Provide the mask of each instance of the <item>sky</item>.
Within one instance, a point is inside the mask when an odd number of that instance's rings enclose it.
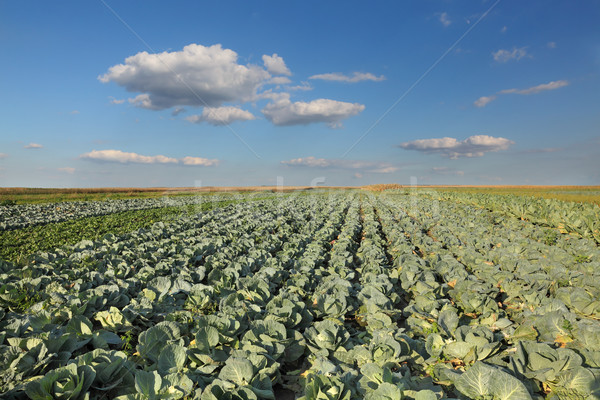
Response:
[[[362,185],[380,183],[499,185],[599,185],[600,179],[600,1],[563,2],[498,0],[475,1],[439,0],[396,2],[329,1],[277,2],[218,1],[212,2],[179,1],[0,1],[0,187],[106,187],[306,185]]]

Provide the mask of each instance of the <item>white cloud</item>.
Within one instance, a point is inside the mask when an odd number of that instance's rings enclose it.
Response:
[[[376,76],[371,73],[353,72],[352,76],[348,76],[341,73],[330,73],[320,74],[314,75],[309,77],[309,79],[315,79],[331,81],[338,81],[345,82],[354,83],[362,81],[381,81],[386,79],[384,75]]]
[[[152,102],[152,100],[149,94],[140,94],[133,98],[129,98],[128,101],[131,104],[135,105],[136,107],[148,109],[156,109],[156,110],[160,109],[160,107],[156,107]]]
[[[228,106],[223,106],[225,107],[211,108],[205,107],[201,115],[193,115],[185,118],[190,122],[195,123],[207,122],[212,125],[218,126],[227,125],[235,121],[244,121],[257,119],[252,113],[236,107]]]
[[[130,92],[141,94],[128,101],[139,107],[158,110],[178,106],[220,106],[223,102],[248,101],[254,98],[259,87],[272,76],[260,66],[238,64],[237,53],[229,49],[223,49],[220,44],[207,47],[197,44],[189,44],[180,51],[152,54],[141,52],[127,58],[124,63],[110,67],[107,73],[98,77],[101,82],[115,82]]]
[[[313,156],[308,156],[310,157],[292,159],[287,161],[281,161],[281,164],[292,166],[320,167],[328,167],[332,166],[332,160],[328,160],[323,158],[316,158]]]
[[[311,86],[305,82],[301,85],[289,87],[291,74],[282,57],[275,54],[262,56],[264,66],[239,63],[237,53],[220,45],[205,46],[192,43],[177,51],[168,51],[156,54],[141,52],[126,58],[122,64],[114,65],[97,78],[104,83],[113,82],[134,94],[126,100],[136,107],[153,110],[174,109],[171,115],[175,116],[184,111],[186,106],[204,107],[202,114],[187,117],[192,123],[205,121],[214,125],[222,125],[237,121],[252,120],[256,118],[253,114],[238,107],[225,104],[230,103],[253,103],[264,98],[271,101],[261,110],[270,122],[276,125],[291,125],[323,122],[332,127],[339,127],[344,119],[364,111],[364,105],[326,99],[318,99],[307,102],[291,102],[289,91],[298,90],[312,90]],[[378,81],[386,78],[368,73],[355,73],[351,76],[331,74],[332,79],[353,82],[368,80]],[[287,92],[275,92],[263,89],[266,84],[283,85]],[[120,104],[126,101],[112,98],[111,103]],[[322,77],[313,79],[328,79]]]
[[[455,138],[446,137],[442,138],[423,139],[402,143],[400,147],[407,150],[413,150],[426,153],[437,153],[454,159],[462,157],[481,157],[487,152],[494,152],[508,149],[514,142],[508,139],[500,137],[494,137],[486,135],[473,135],[462,141],[459,141]]]
[[[185,113],[187,110],[183,107],[177,107],[172,111],[171,115],[173,116],[177,116],[182,113]]]
[[[483,96],[478,99],[474,102],[474,105],[479,108],[484,107],[489,103],[496,99],[496,96],[494,95],[490,96]]]
[[[497,98],[497,95],[514,94],[525,95],[536,94],[542,92],[542,91],[555,90],[569,85],[569,82],[565,80],[560,80],[556,81],[553,81],[524,89],[507,89],[499,91],[496,95],[487,96],[483,96],[476,100],[473,105],[480,108],[485,106]]]
[[[125,102],[125,99],[117,99],[111,96],[109,97],[110,101],[110,104],[121,104]]]
[[[193,166],[215,166],[219,164],[219,160],[215,159],[209,159],[198,157],[194,157],[189,156],[182,158],[181,161],[184,165]]]
[[[142,155],[130,152],[125,152],[118,150],[94,150],[91,152],[83,154],[79,157],[86,159],[97,161],[125,163],[158,164],[178,163],[178,160],[174,158],[163,156],[165,155],[149,156]]]
[[[64,172],[70,174],[74,174],[75,170],[75,168],[71,167],[61,167],[63,168],[58,168],[56,169],[60,172]]]
[[[262,111],[266,118],[274,124],[281,126],[298,125],[323,122],[332,127],[340,127],[342,120],[358,114],[364,110],[365,106],[361,104],[344,102],[327,99],[319,99],[308,102],[292,102],[288,99],[282,98],[274,102],[268,104]]]
[[[180,159],[164,156],[165,155],[148,156],[130,152],[125,152],[118,150],[94,150],[90,152],[80,155],[80,158],[100,162],[110,162],[126,164],[132,163],[141,164],[181,164],[191,166],[217,166],[220,160],[214,159],[208,159],[188,156]]]
[[[557,46],[556,42],[550,41],[552,42],[548,42],[547,45],[548,48],[553,49],[557,47]]]
[[[4,153],[0,153],[0,159],[3,159],[8,157],[8,154]]]
[[[326,168],[331,168],[357,170],[363,170],[364,172],[385,174],[396,172],[400,168],[388,163],[357,160],[334,159],[316,158],[312,156],[308,156],[310,157],[298,158],[285,161],[281,161],[281,164],[292,167]]]
[[[289,78],[282,76],[277,76],[279,77],[274,77],[269,80],[268,83],[276,85],[282,85],[291,83],[291,81]]]
[[[43,145],[37,143],[33,143],[33,142],[24,146],[25,149],[39,149],[43,148]]]
[[[285,88],[289,91],[306,91],[313,90],[313,87],[307,82],[302,81],[300,85],[290,86],[289,86]]]
[[[502,49],[496,51],[492,53],[494,60],[498,62],[505,63],[513,59],[517,60],[517,61],[525,57],[531,57],[527,54],[526,47],[517,48],[515,46],[512,50],[508,50]]]
[[[268,99],[274,102],[277,102],[283,100],[289,100],[290,98],[290,94],[285,92],[273,92],[272,88],[264,91],[257,95],[256,100]]]
[[[503,90],[498,93],[503,94],[519,94],[524,95],[535,94],[544,91],[551,90],[555,90],[569,85],[569,82],[565,80],[559,80],[557,81],[553,81],[535,86],[525,89],[509,89]]]
[[[502,33],[506,33],[507,29],[508,30],[507,26],[503,26],[500,31]]]
[[[355,177],[353,178],[359,179],[363,177],[363,174],[356,172],[353,176]]]
[[[80,114],[80,111],[78,110],[72,110],[70,113],[70,114],[75,115]]]
[[[449,18],[447,13],[446,12],[442,12],[439,17],[439,21],[441,22],[444,27],[448,27],[452,22]]]
[[[282,58],[275,53],[271,56],[267,55],[262,55],[262,59],[267,71],[275,75],[285,75],[290,76],[292,75],[290,71]]]

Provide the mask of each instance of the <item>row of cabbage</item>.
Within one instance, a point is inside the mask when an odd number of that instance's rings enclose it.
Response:
[[[575,233],[585,238],[590,238],[600,245],[600,205],[588,203],[567,202],[555,199],[548,199],[530,196],[506,195],[493,195],[482,193],[472,193],[438,192],[439,198],[453,202],[472,204],[492,210],[501,212],[505,215],[522,219],[538,225],[557,228],[564,232]]]
[[[403,196],[389,196],[385,202],[389,209],[404,211],[402,226],[413,226],[403,232],[416,246],[417,258],[406,255],[406,249],[401,250],[400,258],[412,258],[416,265],[411,268],[418,280],[401,275],[401,283],[418,292],[413,298],[421,303],[406,309],[410,331],[414,334],[421,330],[430,359],[425,361],[425,368],[441,382],[454,385],[470,397],[487,396],[494,398],[522,398],[595,399],[600,397],[600,334],[599,269],[600,253],[592,241],[571,236],[555,238],[553,244],[546,244],[540,237],[547,237],[549,230],[527,223],[501,219],[485,210],[449,202],[436,202],[426,197],[420,198],[416,208],[414,200]],[[470,387],[463,387],[454,369],[472,365],[468,370]],[[386,232],[389,238],[399,237],[401,243],[407,240],[394,231],[400,226],[395,223],[389,225],[394,230]],[[484,382],[489,386],[487,391],[476,386]],[[493,387],[496,381],[503,382],[501,387]],[[579,256],[585,249],[586,258]]]
[[[100,242],[83,241],[68,251],[51,254],[38,254],[31,265],[18,269],[8,264],[2,264],[0,295],[0,384],[5,398],[101,398],[105,396],[127,398],[274,398],[272,387],[291,366],[301,367],[306,344],[303,335],[294,328],[307,327],[313,317],[302,301],[300,293],[311,288],[314,282],[302,269],[321,261],[343,220],[349,199],[338,198],[325,205],[306,199],[283,202],[261,202],[242,204],[166,225],[162,224],[121,237],[107,236]],[[129,355],[119,351],[130,339],[137,352]],[[23,306],[23,293],[33,298],[35,303]]]
[[[75,201],[35,204],[23,204],[8,206],[0,206],[0,230],[20,229],[25,227],[88,217],[104,215],[132,210],[155,209],[153,208],[195,206],[210,202],[217,202],[231,199],[235,196],[227,195],[212,195],[210,196],[183,196],[140,199],[129,199],[98,201]]]
[[[274,398],[273,384],[304,394],[306,399],[364,397],[376,399],[403,396],[426,398],[442,393],[430,380],[414,380],[408,367],[400,368],[403,360],[417,356],[415,344],[395,326],[401,314],[393,309],[401,300],[394,292],[397,275],[389,264],[380,264],[386,257],[373,208],[362,210],[355,198],[339,197],[323,204],[308,200],[291,200],[289,204],[274,203],[232,208],[201,217],[199,221],[180,221],[118,238],[108,236],[101,242],[82,242],[70,252],[38,255],[35,263],[18,271],[5,264],[0,297],[5,305],[0,323],[2,382],[5,398],[90,397],[153,398]],[[25,310],[17,311],[21,293],[38,293],[37,302]],[[136,354],[128,355],[120,351],[129,332],[134,332]],[[362,223],[367,227],[361,239]]]
[[[123,353],[112,351],[103,353],[124,341],[117,333],[125,331],[139,333],[140,329],[153,327],[170,313],[181,309],[178,286],[182,287],[183,293],[189,293],[193,285],[205,278],[206,270],[195,266],[198,261],[222,249],[233,255],[250,250],[254,243],[254,236],[265,232],[253,230],[259,222],[269,220],[271,216],[246,206],[221,212],[217,211],[202,216],[196,220],[182,220],[173,225],[156,224],[148,231],[143,230],[118,238],[108,234],[101,242],[84,241],[75,246],[72,251],[37,255],[31,264],[18,270],[7,264],[3,265],[0,318],[2,322],[0,341],[2,347],[2,389],[16,387],[29,377],[42,373],[51,376],[54,369],[65,365],[84,349],[99,348],[99,357],[109,357],[111,364],[126,364],[124,372],[131,367]],[[125,377],[117,375],[112,382],[94,382],[101,389],[121,381]],[[22,304],[24,293],[35,301],[30,307]],[[79,380],[77,373],[67,379]],[[172,291],[165,298],[163,289]],[[235,238],[237,243],[233,246],[228,246]],[[138,345],[145,343],[140,336]],[[99,324],[108,329],[97,329]],[[194,287],[195,292],[204,287]]]

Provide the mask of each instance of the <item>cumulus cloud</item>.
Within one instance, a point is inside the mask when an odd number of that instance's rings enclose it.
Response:
[[[131,98],[128,99],[128,102],[133,105],[140,108],[150,109],[154,109],[156,110],[161,109],[160,107],[156,107],[153,103],[151,98],[149,94],[140,94],[135,97]]]
[[[57,168],[58,171],[70,174],[74,174],[75,170],[75,168],[71,167],[64,167],[60,168]]]
[[[490,96],[483,96],[478,99],[474,102],[474,105],[479,108],[484,107],[489,103],[496,99],[496,96],[494,95]]]
[[[282,98],[274,102],[267,104],[262,111],[266,118],[274,124],[279,126],[302,125],[321,122],[325,123],[331,127],[340,127],[342,120],[358,114],[364,110],[365,106],[361,104],[344,102],[327,99],[319,99],[308,102],[292,102],[287,98]]]
[[[111,162],[115,163],[128,164],[132,163],[137,164],[181,164],[189,166],[217,166],[220,160],[188,156],[180,159],[169,157],[163,155],[149,156],[139,154],[131,152],[125,152],[118,150],[94,150],[90,152],[80,155],[80,158],[98,162]]]
[[[254,98],[258,88],[272,76],[259,65],[239,65],[237,53],[229,49],[224,49],[218,44],[206,47],[198,44],[189,44],[180,51],[152,54],[141,52],[127,58],[124,63],[111,66],[106,73],[97,77],[102,83],[114,82],[130,92],[139,94],[128,101],[138,107],[157,110],[178,106],[205,106],[216,107],[225,102],[248,101]]]
[[[43,148],[43,145],[37,143],[33,143],[33,142],[24,146],[25,149],[39,149]]]
[[[272,77],[268,82],[270,84],[279,85],[283,85],[291,83],[291,81],[289,78],[282,76]]]
[[[560,80],[556,81],[553,81],[524,89],[507,89],[499,91],[496,95],[487,96],[483,96],[476,100],[473,105],[480,108],[485,106],[497,98],[497,95],[512,94],[526,95],[535,94],[545,91],[551,90],[555,90],[565,86],[569,86],[569,82],[565,80]]]
[[[236,106],[228,106],[227,103],[253,103],[259,100],[271,100],[262,110],[267,119],[275,125],[291,125],[323,122],[332,127],[340,127],[342,120],[364,111],[364,105],[327,99],[318,99],[307,102],[290,102],[290,92],[296,90],[312,90],[311,86],[305,82],[297,86],[289,86],[291,73],[283,58],[276,54],[262,56],[264,66],[239,63],[237,53],[220,45],[205,46],[192,43],[177,51],[167,51],[156,54],[141,52],[126,58],[123,63],[112,66],[97,78],[104,83],[114,82],[133,94],[125,100],[110,99],[112,104],[120,104],[126,101],[136,107],[153,110],[173,109],[173,117],[185,111],[185,107],[204,107],[202,114],[188,117],[189,121],[196,123],[205,121],[214,125],[224,125],[236,121],[243,121],[257,119],[253,114]],[[357,72],[350,76],[339,74],[314,75],[311,79],[328,79],[352,82],[367,80],[378,81],[386,78],[383,76]],[[271,89],[263,90],[266,84],[284,85],[286,92],[275,92]]]
[[[452,22],[449,18],[447,13],[446,12],[442,12],[439,16],[439,20],[442,24],[444,27],[448,27]]]
[[[126,101],[137,107],[152,110],[161,110],[173,108],[172,115],[176,116],[188,107],[204,107],[202,114],[189,116],[188,120],[195,123],[206,122],[215,125],[224,125],[236,121],[244,121],[257,119],[251,112],[226,103],[242,104],[265,100],[271,100],[261,111],[272,124],[283,126],[323,122],[332,127],[340,127],[343,120],[364,111],[365,106],[358,103],[350,103],[328,99],[317,99],[306,102],[290,102],[290,92],[297,90],[312,90],[311,86],[305,82],[296,86],[289,86],[292,82],[288,77],[292,74],[282,58],[276,54],[262,56],[264,65],[239,64],[237,52],[219,45],[206,46],[192,43],[177,51],[167,51],[155,54],[140,52],[125,59],[123,63],[112,66],[97,79],[104,83],[113,82],[133,94],[125,100],[112,99],[111,103],[120,104]],[[357,82],[366,80],[379,81],[386,77],[356,72],[352,75],[334,74],[315,75],[310,79],[325,79],[349,82]],[[264,85],[283,85],[285,92],[275,92],[271,89],[265,90]]]
[[[271,89],[269,89],[264,91],[257,95],[257,100],[261,100],[266,99],[270,100],[273,102],[277,102],[283,100],[289,100],[290,98],[290,94],[285,92],[275,92]]]
[[[528,57],[526,47],[516,48],[515,46],[512,50],[500,49],[492,53],[493,58],[496,62],[505,63],[509,61],[514,59],[518,61],[519,60],[525,57]]]
[[[262,58],[264,64],[267,71],[275,75],[285,75],[290,76],[292,75],[290,71],[282,58],[275,53],[271,56],[267,55],[263,55]]]
[[[326,168],[348,169],[355,170],[363,170],[366,172],[387,174],[399,170],[399,168],[389,163],[357,160],[334,159],[316,158],[312,156],[308,156],[310,157],[298,158],[285,161],[281,161],[281,164],[292,167]]]
[[[480,157],[489,152],[495,152],[508,149],[514,142],[508,139],[500,137],[494,137],[486,135],[473,135],[462,141],[448,137],[416,140],[400,144],[400,147],[407,150],[412,150],[430,154],[437,153],[455,159],[462,157]]]
[[[570,83],[565,80],[559,80],[557,81],[553,81],[535,86],[525,89],[511,89],[503,90],[498,93],[503,94],[519,94],[524,95],[535,94],[544,91],[551,90],[555,90],[568,85]]]
[[[179,163],[177,159],[162,155],[150,156],[141,155],[136,153],[129,152],[125,152],[118,150],[95,150],[81,155],[80,158],[98,161],[126,163],[156,164],[166,164],[170,163],[174,164]]]
[[[215,166],[219,164],[219,160],[215,159],[209,159],[198,157],[194,157],[189,156],[182,158],[181,161],[184,165],[193,166]]]
[[[354,72],[350,77],[341,73],[330,73],[320,74],[314,75],[309,77],[309,79],[314,79],[332,81],[338,81],[345,82],[354,83],[362,81],[381,81],[386,79],[384,75],[376,76],[371,73]]]
[[[252,113],[245,110],[243,110],[237,107],[229,106],[223,106],[225,107],[211,108],[205,107],[201,115],[193,115],[186,118],[189,122],[196,123],[207,122],[212,125],[216,126],[227,125],[235,121],[244,121],[257,119]]]

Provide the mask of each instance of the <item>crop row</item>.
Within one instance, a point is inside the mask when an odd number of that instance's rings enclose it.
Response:
[[[552,199],[512,195],[492,195],[481,193],[447,193],[438,193],[439,198],[455,202],[474,205],[498,212],[510,217],[528,221],[536,225],[557,228],[566,233],[573,233],[585,238],[591,239],[600,245],[600,206],[592,203],[584,203],[568,202]]]
[[[82,242],[70,253],[40,254],[33,265],[17,270],[6,264],[0,296],[3,304],[1,344],[5,339],[10,345],[2,364],[3,386],[20,391],[19,382],[29,376],[54,370],[83,351],[91,349],[109,351],[110,355],[97,351],[108,357],[123,357],[113,349],[124,344],[118,333],[133,332],[138,333],[146,328],[162,331],[157,326],[166,318],[181,318],[197,327],[201,323],[192,317],[207,313],[216,317],[220,312],[229,321],[237,315],[247,329],[257,305],[245,304],[247,299],[260,301],[261,296],[271,297],[271,285],[283,278],[280,271],[268,267],[273,252],[279,251],[282,265],[302,253],[304,262],[309,263],[311,250],[320,258],[319,247],[310,242],[315,232],[322,232],[328,241],[333,231],[325,219],[331,212],[314,213],[312,206],[304,209],[295,203],[293,208],[277,205],[284,208],[279,216],[273,206],[265,212],[263,203],[255,206],[245,205],[204,215],[198,220],[181,221],[168,225],[157,224],[149,231],[141,231],[119,238],[109,235],[101,242]],[[297,272],[293,277],[299,285],[310,285],[310,279]],[[34,356],[40,364],[15,367],[19,362]],[[201,367],[195,368],[196,385],[203,386]],[[152,341],[155,353],[163,350],[160,342]],[[154,357],[141,351],[141,358],[151,363]],[[55,343],[56,334],[68,341],[65,345]],[[143,351],[143,337],[139,334],[137,349]],[[44,337],[33,346],[31,335]],[[188,344],[195,341],[189,331]],[[87,333],[91,335],[84,340],[78,340]],[[41,323],[32,325],[32,318]],[[56,333],[49,336],[48,328]],[[255,273],[260,267],[262,275]],[[136,388],[125,385],[128,390]]]
[[[468,365],[475,360],[485,360],[486,372],[480,376],[493,373],[488,367],[492,366],[503,374],[507,372],[522,381],[530,394],[538,397],[547,392],[554,398],[596,398],[599,384],[600,333],[598,291],[598,263],[600,252],[584,239],[570,238],[574,249],[586,248],[589,253],[584,262],[580,262],[565,250],[529,239],[524,232],[508,230],[493,222],[493,215],[486,211],[449,203],[436,203],[427,199],[420,199],[416,211],[410,199],[396,197],[391,203],[394,209],[400,208],[407,225],[416,227],[405,232],[417,246],[415,251],[425,263],[421,262],[431,274],[428,284],[435,280],[443,282],[451,288],[446,297],[458,311],[438,306],[439,314],[419,315],[418,308],[409,310],[409,322],[414,324],[410,331],[417,332],[419,325],[430,348],[429,355],[437,354],[439,361],[429,363],[430,372],[441,382],[457,383],[454,372],[442,368]],[[503,398],[502,389],[477,392],[479,396],[489,395]],[[476,397],[469,388],[462,391]],[[402,279],[402,285],[408,284],[407,279]]]
[[[88,217],[106,215],[126,211],[173,207],[195,206],[210,202],[217,202],[234,198],[232,196],[212,196],[188,196],[136,199],[129,199],[98,201],[74,201],[37,204],[23,204],[8,206],[0,206],[0,230],[22,229],[29,226],[60,222]]]

